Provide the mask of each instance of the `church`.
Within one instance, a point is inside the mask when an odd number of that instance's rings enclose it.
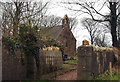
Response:
[[[67,15],[66,14],[62,20],[62,25],[57,26],[53,27],[48,27],[43,30],[42,29],[43,35],[44,38],[45,36],[55,39],[58,43],[58,41],[63,44],[64,50],[64,55],[71,56],[75,55],[76,53],[76,40],[74,36],[69,27],[70,21],[69,23],[69,19]]]

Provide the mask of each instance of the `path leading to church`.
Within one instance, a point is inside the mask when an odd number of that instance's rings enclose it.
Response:
[[[61,75],[56,77],[56,80],[77,80],[77,70],[73,70],[73,71],[65,73],[66,74]]]

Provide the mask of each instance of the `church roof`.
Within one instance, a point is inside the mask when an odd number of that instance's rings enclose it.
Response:
[[[43,34],[42,37],[49,37],[55,39],[58,37],[62,30],[63,30],[62,25],[58,26],[52,27],[45,27],[41,28],[41,33]]]

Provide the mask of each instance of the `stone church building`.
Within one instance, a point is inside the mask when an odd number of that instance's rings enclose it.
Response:
[[[69,19],[67,15],[65,15],[62,21],[62,25],[57,26],[53,27],[48,27],[43,29],[45,30],[42,30],[43,36],[44,37],[49,37],[55,39],[58,43],[58,41],[63,44],[64,48],[64,55],[66,55],[70,56],[75,55],[76,51],[76,40],[74,36],[69,27],[70,21],[69,23]]]

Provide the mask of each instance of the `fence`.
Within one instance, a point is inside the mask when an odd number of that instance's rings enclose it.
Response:
[[[114,53],[112,49],[110,48],[103,48],[99,47],[97,48],[93,46],[80,46],[78,49],[78,78],[76,79],[81,80],[90,80],[94,78],[96,76],[103,72],[109,68],[109,62],[112,61],[110,62],[114,63],[115,59]]]

